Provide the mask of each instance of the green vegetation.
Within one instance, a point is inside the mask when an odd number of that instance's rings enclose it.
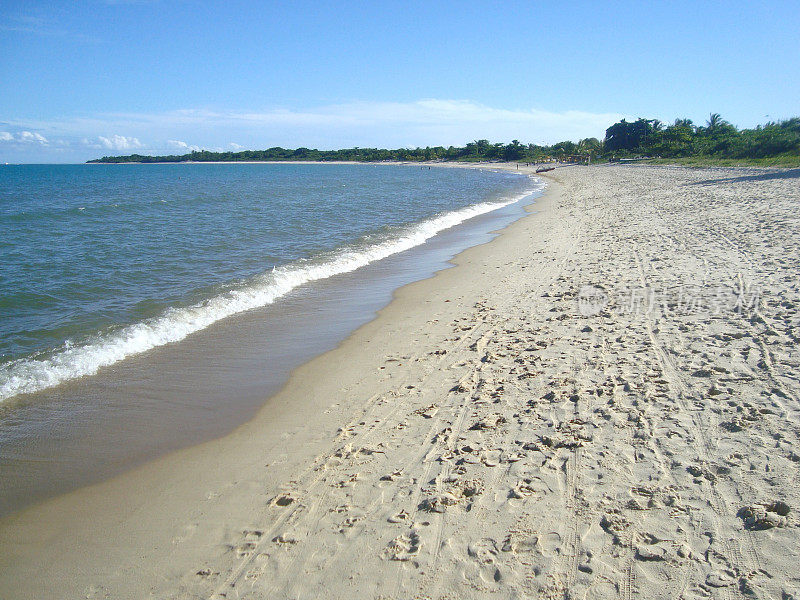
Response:
[[[796,117],[778,122],[770,122],[752,129],[739,130],[725,120],[717,113],[712,113],[704,126],[695,126],[689,119],[678,119],[672,124],[666,126],[656,119],[640,119],[630,123],[623,120],[607,129],[604,145],[605,154],[610,158],[628,158],[634,156],[641,156],[676,159],[694,159],[707,165],[709,161],[735,160],[768,164],[795,164],[800,154],[800,118]]]
[[[478,140],[461,147],[443,146],[409,149],[356,148],[326,151],[306,148],[290,149],[275,147],[266,150],[233,152],[196,151],[186,155],[152,156],[134,155],[109,157],[88,161],[92,163],[158,162],[329,161],[381,162],[386,161],[494,161],[539,162],[549,160],[622,160],[634,158],[648,158],[655,162],[697,165],[756,164],[767,166],[797,166],[800,162],[800,117],[740,130],[726,121],[717,113],[712,113],[704,126],[696,126],[690,119],[677,119],[672,125],[665,125],[659,120],[641,118],[632,122],[623,120],[607,128],[605,139],[589,138],[577,142],[565,141],[550,146],[526,145],[517,140],[507,144]]]
[[[575,152],[579,145],[569,142],[564,142],[551,146],[523,145],[516,139],[509,144],[491,143],[486,139],[468,143],[465,147],[443,146],[408,149],[399,149],[391,150],[372,148],[356,148],[327,151],[305,148],[299,148],[294,150],[275,147],[264,150],[250,150],[238,152],[213,152],[205,150],[183,155],[155,156],[134,155],[110,157],[87,161],[93,163],[152,162],[182,162],[193,161],[198,162],[221,161],[231,162],[254,161],[357,161],[361,162],[450,160],[455,161],[527,161],[532,162],[550,157],[562,157]],[[582,141],[586,148],[601,148],[601,143],[594,138],[590,141]]]

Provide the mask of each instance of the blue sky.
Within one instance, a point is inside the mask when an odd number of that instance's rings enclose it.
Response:
[[[192,148],[229,149],[308,146],[315,147],[462,145],[473,139],[542,143],[596,136],[621,117],[691,118],[700,124],[714,111],[742,128],[800,114],[800,6],[799,2],[510,2],[391,2],[205,2],[188,0],[49,2],[3,0],[0,4],[0,162],[73,162],[110,154],[185,152]]]

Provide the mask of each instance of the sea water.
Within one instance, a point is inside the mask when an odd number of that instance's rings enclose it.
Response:
[[[542,183],[515,173],[412,165],[178,164],[170,165],[110,165],[0,166],[0,516],[61,491],[104,479],[160,454],[224,434],[251,417],[282,384],[297,365],[331,348],[388,303],[395,288],[431,275],[462,249],[491,239],[489,233],[517,219]]]
[[[0,174],[0,400],[50,387],[66,380],[96,373],[101,368],[160,345],[176,342],[228,316],[272,303],[299,285],[352,270],[420,244],[443,229],[517,199],[531,190],[531,180],[510,173],[389,165],[178,164],[174,165],[38,165],[4,166]]]

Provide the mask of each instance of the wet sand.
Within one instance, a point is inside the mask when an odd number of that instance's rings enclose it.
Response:
[[[72,597],[101,598],[426,598],[531,597],[558,598],[789,598],[797,596],[800,412],[798,307],[800,302],[799,170],[696,169],[595,166],[561,168],[549,174],[550,191],[495,240],[459,254],[456,267],[400,289],[390,304],[338,347],[295,370],[286,386],[250,421],[222,439],[172,453],[108,481],[48,501],[0,521],[0,591],[15,598]]]

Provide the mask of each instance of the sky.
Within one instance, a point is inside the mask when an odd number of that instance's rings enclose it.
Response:
[[[800,1],[775,1],[563,2],[421,1],[206,2],[198,0],[94,0],[58,2],[0,0],[0,162],[79,162],[109,154],[183,154],[194,149],[227,150],[310,147],[314,148],[459,146],[476,139],[537,144],[604,136],[605,129],[621,118],[657,118],[668,123],[682,116],[701,124],[715,111],[740,128],[800,115]]]

